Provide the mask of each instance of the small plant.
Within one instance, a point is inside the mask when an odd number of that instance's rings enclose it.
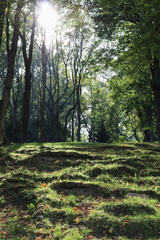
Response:
[[[4,206],[5,205],[5,201],[3,196],[1,199],[0,197],[0,207]]]
[[[79,233],[78,229],[74,228],[70,228],[72,229],[69,229],[67,234],[64,238],[64,240],[72,240],[70,239],[79,240],[83,240],[84,239],[82,235]]]
[[[56,239],[61,240],[63,235],[63,233],[61,229],[61,224],[57,224],[54,229],[53,235],[54,239]]]
[[[30,210],[34,210],[35,209],[35,205],[33,203],[29,203],[31,204],[27,205],[27,208]]]
[[[8,228],[9,230],[10,235],[13,236],[15,235],[24,233],[24,225],[22,224],[17,223],[19,224],[16,223],[18,222],[11,221],[9,224]]]
[[[77,197],[74,195],[72,194],[68,196],[68,202],[70,206],[75,206],[76,205]]]

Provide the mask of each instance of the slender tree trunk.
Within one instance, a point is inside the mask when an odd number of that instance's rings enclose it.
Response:
[[[72,142],[74,142],[74,113],[73,111],[72,118],[72,122],[71,126],[72,132]]]
[[[23,95],[23,104],[22,121],[22,143],[27,142],[27,134],[28,124],[30,109],[30,101],[31,85],[31,81],[32,75],[30,71],[30,66],[26,66],[25,81],[25,87]]]
[[[155,104],[156,108],[156,112],[157,128],[157,137],[159,142],[160,140],[160,63],[158,59],[156,58],[154,58],[154,63],[151,67],[152,79],[152,88],[154,96]]]
[[[43,40],[42,51],[42,93],[41,110],[41,121],[40,126],[41,138],[41,142],[44,142],[45,140],[45,108],[46,92],[46,52],[45,39]]]
[[[55,110],[54,104],[52,104],[51,109],[51,137],[53,142],[55,142],[55,119],[54,108]]]
[[[58,141],[59,135],[59,107],[60,91],[59,76],[59,70],[57,66],[57,99],[55,109],[56,110],[55,113],[55,124],[54,122],[55,134],[54,141]]]
[[[144,141],[147,142],[151,142],[151,131],[149,130],[144,130]]]
[[[3,93],[3,97],[0,103],[0,145],[6,142],[7,141],[5,131],[5,117],[7,112],[10,99],[10,93],[12,85],[12,83],[14,72],[14,62],[12,62],[11,66],[9,66],[9,68],[7,76],[5,81],[5,85]],[[12,65],[13,63],[13,68],[12,70]]]
[[[75,139],[75,109],[74,107],[71,120],[72,127],[71,131],[72,141],[73,143]],[[75,92],[74,90],[73,97],[73,106],[75,106]]]
[[[14,67],[16,54],[17,50],[17,46],[19,34],[19,30],[20,14],[22,6],[18,5],[15,17],[15,19],[14,24],[15,22],[14,28],[12,40],[12,45],[10,50],[9,45],[9,24],[7,20],[6,29],[6,35],[7,41],[6,45],[7,45],[8,62],[8,66],[7,75],[4,84],[3,96],[1,101],[0,102],[0,145],[4,143],[5,143],[6,139],[5,128],[5,117],[7,112],[10,99],[10,95],[14,73]]]
[[[138,136],[137,137],[137,133],[136,129],[133,129],[135,139],[139,142],[140,142]]]
[[[31,68],[32,59],[33,51],[34,38],[35,28],[35,17],[33,17],[33,22],[32,26],[31,39],[29,47],[29,55],[27,58],[27,51],[25,31],[22,36],[20,33],[23,45],[22,49],[23,51],[23,55],[25,66],[25,84],[23,96],[23,103],[22,122],[22,143],[27,142],[27,134],[29,118],[30,110],[30,104],[31,86],[31,81],[32,77]]]
[[[156,108],[156,113],[157,127],[157,137],[159,142],[160,140],[160,86],[154,86],[153,89],[154,96]]]
[[[22,57],[20,57],[20,55],[21,49],[20,49],[17,55],[16,59],[15,68],[16,82],[17,88],[15,89],[12,85],[12,93],[13,109],[13,125],[12,140],[13,142],[17,141],[17,130],[19,131],[17,123],[18,123],[17,120],[18,101],[20,96],[20,92],[22,92],[21,88],[22,84],[22,77],[19,72],[19,69],[22,62]]]
[[[68,140],[67,139],[67,127],[68,119],[70,115],[72,112],[73,110],[74,112],[77,105],[77,101],[74,106],[68,110],[68,111],[65,118],[65,122],[64,133],[64,141]],[[73,115],[74,115],[74,114],[73,113]]]
[[[3,102],[4,101],[0,100],[0,145],[4,143],[5,141],[5,116],[3,112]]]
[[[80,97],[78,93],[78,97],[77,112],[78,121],[77,136],[77,141],[80,142],[81,140],[81,110],[80,101]]]
[[[4,22],[5,10],[6,4],[6,0],[1,0],[0,3],[0,46],[1,48],[2,38],[3,30]]]
[[[89,141],[91,142],[95,142],[95,106],[96,108],[93,98],[93,90],[91,87],[91,101],[92,99],[91,103],[91,107],[92,105],[91,110],[91,125],[90,128],[91,126],[89,137]]]
[[[14,88],[12,88],[13,100],[13,128],[12,141],[15,141],[16,139],[16,132],[17,118],[17,106],[18,100],[17,96],[14,95],[16,95],[14,91]]]

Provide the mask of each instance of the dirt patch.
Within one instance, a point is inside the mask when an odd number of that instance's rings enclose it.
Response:
[[[128,193],[129,195],[129,197],[133,198],[134,197],[138,197],[146,199],[149,199],[149,195],[140,193],[136,193],[130,192]]]
[[[69,159],[67,158],[72,159],[96,159],[98,158],[99,160],[99,156],[93,156],[88,154],[75,152],[58,151],[56,152],[48,151],[44,151],[44,152],[39,153],[33,156],[33,158],[41,157],[45,156],[54,158],[58,159],[56,158],[63,159]]]
[[[107,170],[99,167],[93,167],[90,171],[86,172],[91,178],[93,178],[99,176],[99,175],[107,173]]]
[[[109,146],[104,146],[96,148],[93,148],[91,149],[97,151],[95,150],[103,151],[109,149],[116,150],[114,151],[122,150],[126,150],[124,151],[129,150],[133,150],[133,152],[136,148],[135,147],[127,146],[121,146],[107,145]]]
[[[84,160],[90,160],[99,159],[99,157],[90,155],[88,154],[83,154],[75,152],[69,152],[61,151],[57,152],[45,151],[47,152],[42,152],[35,155],[24,160],[17,161],[16,165],[19,166],[25,166],[29,168],[36,169],[40,171],[42,171],[46,170],[50,172],[59,170],[62,168],[72,166],[79,166],[82,162]]]
[[[151,145],[151,146],[148,144],[142,143],[140,144],[135,144],[138,148],[144,150],[148,150],[160,152],[160,145],[154,144]]]
[[[121,177],[125,175],[130,176],[134,176],[135,172],[135,170],[127,166],[121,166],[120,164],[120,166],[108,169],[107,172],[109,174],[116,177]]]
[[[0,153],[0,171],[3,170],[2,173],[5,169],[5,168],[11,165],[12,165],[12,164],[14,161],[14,159],[10,156],[9,155]]]
[[[160,194],[156,193],[155,191],[149,190],[147,191],[136,191],[128,192],[128,193],[131,198],[135,197],[139,197],[143,199],[143,198],[146,199],[147,199],[151,198],[156,199],[160,201]]]
[[[64,193],[65,194],[72,194],[70,193],[77,195],[90,196],[104,196],[108,197],[109,195],[109,193],[107,189],[94,184],[85,183],[75,182],[57,182],[52,184],[52,188]]]

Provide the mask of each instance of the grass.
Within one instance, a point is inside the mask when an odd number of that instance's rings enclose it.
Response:
[[[0,239],[17,240],[65,239],[66,240],[109,239],[125,240],[130,239],[160,239],[160,145],[153,143],[133,144],[135,143],[117,144],[83,143],[47,143],[43,144],[35,143],[22,145],[20,144],[14,144],[4,147],[0,147]]]

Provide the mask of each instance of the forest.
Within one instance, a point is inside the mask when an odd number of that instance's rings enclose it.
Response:
[[[0,0],[0,240],[143,240],[160,240],[160,7],[159,0],[4,0]]]
[[[159,27],[160,21],[159,17],[160,11],[158,0],[125,1],[87,0],[64,1],[6,0],[0,0],[0,7],[0,129],[0,144],[10,141],[23,143],[28,142],[116,142],[128,141],[151,142],[160,140],[160,36]]]

